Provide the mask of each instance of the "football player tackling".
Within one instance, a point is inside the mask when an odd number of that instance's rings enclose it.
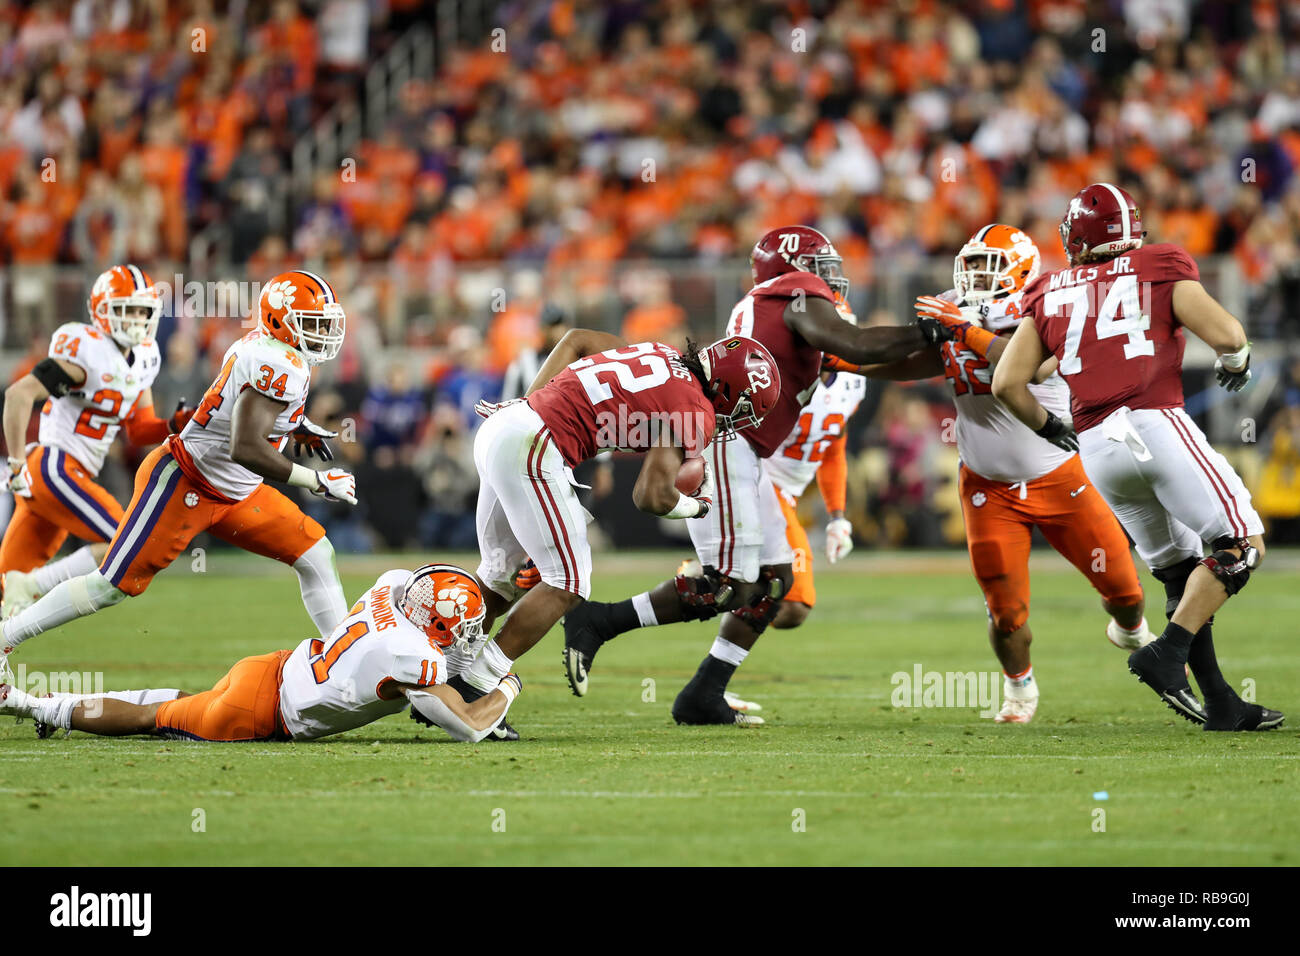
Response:
[[[167,421],[155,417],[151,386],[160,369],[160,356],[155,337],[162,308],[161,296],[148,275],[134,265],[118,265],[102,273],[94,283],[87,301],[90,323],[70,322],[58,327],[51,339],[48,356],[6,389],[3,428],[9,456],[6,484],[15,497],[14,513],[0,545],[0,578],[3,582],[3,617],[10,618],[60,581],[95,570],[123,515],[121,506],[96,480],[108,451],[120,429],[136,445],[154,445],[183,428],[194,411],[181,405]],[[43,400],[37,444],[22,454],[33,403]],[[48,565],[69,534],[92,543]]]
[[[1103,607],[1111,617],[1105,634],[1114,645],[1131,650],[1152,639],[1144,618],[1143,594],[1127,540],[1108,506],[1089,481],[1070,437],[1051,445],[1019,422],[992,394],[992,372],[1021,318],[1024,289],[1038,274],[1040,258],[1036,246],[1023,231],[1002,223],[982,227],[960,250],[954,262],[954,290],[917,300],[918,314],[935,317],[953,329],[954,340],[893,365],[861,368],[869,376],[902,379],[922,378],[944,373],[952,386],[957,410],[956,435],[960,460],[959,487],[971,566],[985,598],[990,642],[1004,673],[1003,703],[994,721],[1001,723],[1027,723],[1035,716],[1040,693],[1031,664],[1029,559],[1033,529],[1037,526],[1051,545],[1086,576],[1101,596]],[[1056,358],[1048,358],[1035,372],[1031,393],[1056,414],[1067,415],[1070,391],[1056,370]]]
[[[348,607],[334,564],[334,553],[322,527],[264,481],[268,479],[307,488],[314,493],[356,504],[353,475],[341,470],[316,471],[288,461],[278,450],[290,440],[323,458],[332,457],[324,440],[334,435],[313,425],[305,416],[311,366],[335,358],[343,341],[345,315],[328,283],[311,273],[295,271],[278,275],[262,289],[256,308],[257,328],[228,348],[219,374],[184,429],[148,455],[136,474],[134,495],[98,569],[59,584],[30,607],[4,622],[0,649],[5,654],[33,636],[142,593],[159,571],[170,565],[196,535],[204,530],[245,550],[289,564],[298,575],[304,605],[321,635],[329,635]]]
[[[1233,391],[1249,380],[1249,344],[1242,326],[1200,285],[1198,267],[1182,248],[1169,244],[1144,245],[1141,213],[1129,193],[1105,182],[1083,188],[1071,201],[1059,230],[1071,267],[1039,278],[1025,290],[1022,322],[994,371],[993,392],[1023,423],[1052,440],[1063,441],[1077,429],[1079,450],[1088,474],[1136,544],[1139,553],[1166,588],[1169,624],[1160,638],[1131,653],[1129,668],[1176,712],[1209,730],[1244,731],[1272,729],[1282,723],[1283,714],[1240,699],[1221,674],[1212,641],[1212,616],[1229,597],[1243,589],[1263,556],[1262,524],[1244,484],[1183,409],[1182,366],[1185,327],[1215,349],[1218,383]],[[1028,387],[1041,364],[1054,354],[1072,393],[1073,429],[1042,406]],[[1189,665],[1204,697],[1204,710],[1198,707],[1186,678],[1185,665]],[[1205,542],[1213,553],[1203,558]]]
[[[474,455],[481,482],[477,508],[477,527],[482,561],[477,571],[487,602],[485,628],[514,604],[514,609],[494,639],[488,642],[467,670],[453,654],[454,686],[468,697],[493,689],[519,656],[535,645],[560,618],[582,604],[591,591],[591,556],[586,534],[587,515],[577,499],[571,469],[605,448],[645,454],[632,494],[638,509],[672,519],[702,518],[711,513],[712,495],[706,467],[703,484],[689,496],[675,486],[685,461],[698,460],[716,433],[723,444],[733,430],[752,429],[777,402],[783,376],[768,350],[746,335],[734,334],[699,351],[690,345],[684,354],[663,343],[626,344],[619,336],[577,328],[567,333],[543,364],[525,398],[478,409],[487,419],[475,436]],[[531,557],[541,580],[521,597],[514,572]]]
[[[839,254],[823,234],[803,225],[770,230],[750,253],[754,286],[734,307],[726,327],[731,334],[749,336],[767,346],[780,369],[780,395],[772,411],[756,426],[737,433],[740,440],[714,442],[708,457],[717,487],[717,506],[704,518],[688,525],[703,575],[694,578],[682,574],[628,600],[612,604],[588,602],[566,616],[564,664],[573,693],[586,694],[592,660],[603,643],[629,630],[683,621],[706,620],[724,613],[714,644],[698,670],[673,703],[673,718],[680,724],[750,724],[762,722],[732,709],[725,696],[730,678],[776,615],[793,584],[792,554],[775,486],[761,464],[786,441],[819,383],[824,349],[854,363],[881,363],[903,358],[948,332],[937,322],[905,327],[858,328],[844,320],[836,305],[844,303],[848,286]]]
[[[422,723],[440,726],[457,741],[479,741],[501,720],[522,687],[516,675],[506,674],[492,692],[469,704],[448,686],[444,652],[458,645],[473,645],[480,637],[484,603],[475,579],[462,569],[447,565],[427,565],[414,571],[394,570],[384,573],[324,639],[306,638],[296,648],[242,659],[210,690],[189,696],[173,688],[35,697],[7,684],[0,684],[0,711],[34,719],[42,738],[54,729],[75,730],[106,736],[148,734],[167,738],[225,742],[308,740],[345,732],[407,708]]]

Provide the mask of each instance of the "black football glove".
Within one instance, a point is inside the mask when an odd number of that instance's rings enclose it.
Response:
[[[954,341],[956,336],[952,328],[937,319],[930,316],[918,316],[915,324],[928,344],[932,346],[938,346],[945,342]]]
[[[323,428],[313,423],[305,415],[291,434],[291,438],[294,443],[294,457],[301,457],[304,449],[308,457],[317,456],[324,462],[333,461],[334,455],[326,440],[338,437],[338,433]]]
[[[1035,430],[1037,434],[1063,450],[1074,452],[1078,450],[1079,444],[1077,435],[1072,425],[1067,424],[1054,414],[1048,411],[1048,416],[1044,425]]]
[[[1216,379],[1219,386],[1230,392],[1240,391],[1254,377],[1250,369],[1250,357],[1247,351],[1244,365],[1238,370],[1229,369],[1224,363],[1223,356],[1217,357],[1214,368]]]

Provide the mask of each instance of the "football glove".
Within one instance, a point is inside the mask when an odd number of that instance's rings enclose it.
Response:
[[[1248,343],[1243,349],[1228,355],[1222,355],[1217,358],[1214,366],[1215,374],[1218,385],[1231,392],[1241,391],[1254,375],[1250,369],[1250,347]]]
[[[853,550],[852,531],[851,523],[846,518],[837,518],[831,520],[826,527],[826,553],[829,561],[833,564],[846,556]]]
[[[173,414],[168,421],[168,429],[171,434],[179,434],[193,417],[197,409],[187,405],[183,396],[179,401]]]
[[[473,409],[480,418],[487,419],[497,412],[511,405],[524,401],[524,398],[515,398],[502,402],[490,402],[483,400],[478,401]]]
[[[25,458],[8,457],[9,470],[5,483],[5,487],[16,496],[31,497],[30,474]]]
[[[353,505],[357,505],[357,499],[355,495],[355,479],[352,474],[341,469],[333,468],[326,471],[317,471],[318,487],[312,490],[312,494],[324,497],[329,500],[343,501]]]
[[[323,462],[333,461],[334,455],[326,440],[338,437],[338,433],[312,423],[305,415],[290,435],[294,445],[294,457],[301,457],[304,449],[308,457],[317,456]]]
[[[861,366],[849,362],[831,354],[825,353],[822,360],[822,371],[853,373],[859,373]]]
[[[702,459],[704,467],[704,478],[698,491],[693,497],[699,503],[700,509],[694,518],[701,518],[708,514],[712,506],[714,493],[712,477],[707,461]]]
[[[919,296],[914,305],[918,323],[930,344],[936,344],[940,341],[952,340],[965,343],[966,333],[976,326],[964,318],[959,307],[954,303],[935,296]],[[946,328],[948,334],[944,339],[932,340],[926,329],[932,322],[936,322]]]
[[[1063,450],[1075,452],[1079,449],[1078,437],[1072,425],[1066,423],[1053,413],[1048,412],[1048,417],[1043,426],[1035,430],[1037,434]]]
[[[513,583],[516,588],[522,591],[530,590],[541,582],[541,575],[533,560],[530,558],[516,570]]]

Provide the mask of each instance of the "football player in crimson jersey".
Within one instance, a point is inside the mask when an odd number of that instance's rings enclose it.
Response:
[[[1050,543],[1092,582],[1111,617],[1106,634],[1113,644],[1131,650],[1152,639],[1143,616],[1143,594],[1125,536],[1107,504],[1090,483],[1077,453],[1042,441],[992,396],[992,372],[1021,316],[1024,290],[1039,272],[1039,252],[1022,230],[1003,224],[991,224],[980,229],[961,249],[954,262],[954,288],[940,295],[918,299],[917,311],[950,323],[957,338],[894,365],[858,369],[873,377],[907,379],[945,374],[953,387],[957,412],[956,435],[960,461],[959,489],[972,569],[986,600],[989,639],[1005,674],[1003,700],[996,723],[1028,723],[1035,713],[1040,695],[1030,659],[1029,560],[1033,528],[1038,527]],[[1038,400],[1059,414],[1067,414],[1069,389],[1056,371],[1056,358],[1048,358],[1037,371],[1032,390]]]
[[[136,445],[155,445],[183,428],[194,411],[182,403],[168,420],[155,416],[151,386],[161,366],[155,337],[162,306],[160,294],[147,274],[132,264],[111,267],[96,279],[87,301],[90,323],[69,322],[54,331],[47,357],[5,391],[4,436],[10,452],[6,484],[15,497],[15,510],[0,546],[0,577],[4,588],[3,617],[11,617],[62,580],[92,571],[102,558],[123,514],[120,504],[95,480],[119,429]],[[43,400],[38,443],[23,454],[32,405]],[[69,534],[92,543],[47,566]]]
[[[1241,324],[1201,287],[1197,266],[1184,250],[1171,244],[1145,245],[1140,211],[1130,194],[1106,182],[1088,186],[1071,199],[1059,230],[1071,267],[1039,278],[1025,290],[1022,322],[995,371],[993,392],[1021,421],[1055,444],[1077,444],[1087,472],[1167,591],[1169,623],[1161,637],[1130,654],[1129,668],[1176,712],[1209,730],[1240,731],[1272,729],[1283,721],[1282,713],[1242,701],[1223,678],[1214,651],[1210,621],[1217,610],[1246,584],[1263,555],[1262,523],[1240,478],[1183,410],[1182,367],[1185,328],[1215,349],[1218,383],[1233,391],[1249,380],[1249,344]],[[1028,388],[1039,367],[1053,355],[1072,392],[1073,428],[1043,407]],[[1185,676],[1189,664],[1205,700],[1201,712]]]
[[[714,645],[695,675],[674,701],[673,717],[680,724],[744,724],[752,722],[730,707],[725,696],[729,679],[777,613],[793,583],[792,554],[775,488],[760,464],[786,441],[818,384],[824,351],[861,365],[900,359],[949,334],[943,325],[930,319],[916,326],[859,328],[845,321],[836,308],[845,302],[848,285],[839,255],[824,234],[803,225],[774,229],[760,239],[750,254],[754,286],[736,305],[727,323],[728,333],[750,336],[767,346],[781,370],[781,398],[760,426],[742,433],[743,441],[715,442],[708,456],[716,487],[716,506],[705,519],[688,525],[703,575],[679,576],[619,604],[587,603],[566,617],[565,671],[575,695],[586,694],[591,661],[603,642],[632,629],[689,620],[707,620],[725,611]]]
[[[106,736],[147,734],[166,738],[223,742],[311,740],[351,730],[410,707],[412,717],[423,724],[440,726],[456,740],[475,742],[486,736],[502,719],[522,687],[518,677],[508,673],[491,692],[469,704],[447,685],[446,651],[478,640],[485,607],[476,581],[466,570],[438,563],[413,570],[386,571],[324,639],[306,638],[295,648],[240,659],[212,689],[191,696],[176,689],[153,689],[90,694],[53,694],[38,698],[7,684],[0,684],[0,711],[35,719],[38,736],[47,737],[54,729],[75,730]]]
[[[324,529],[288,498],[265,483],[268,479],[302,487],[331,499],[356,503],[354,477],[341,469],[318,471],[288,461],[280,452],[292,438],[295,448],[332,459],[326,440],[334,435],[310,423],[305,414],[311,367],[336,357],[343,341],[345,316],[330,284],[312,272],[292,271],[278,275],[263,287],[254,311],[258,327],[228,348],[220,372],[182,432],[151,452],[138,468],[133,497],[98,569],[58,584],[33,605],[4,622],[0,649],[5,655],[35,635],[144,592],[156,573],[173,563],[195,536],[205,530],[246,550],[290,564],[298,576],[304,605],[322,637],[330,633],[348,608]]]
[[[476,408],[487,419],[475,435],[474,454],[481,482],[476,512],[481,561],[477,573],[487,600],[486,627],[518,601],[496,638],[486,643],[467,670],[459,659],[451,659],[452,672],[465,671],[453,684],[466,698],[490,691],[510,669],[514,660],[538,642],[554,624],[590,594],[591,556],[586,537],[587,516],[575,493],[571,469],[606,448],[643,453],[645,458],[632,494],[638,509],[671,519],[703,518],[711,512],[712,494],[706,466],[704,485],[689,497],[674,486],[685,459],[700,458],[715,435],[749,434],[778,403],[784,375],[766,348],[746,335],[730,335],[700,351],[689,345],[685,354],[659,342],[627,345],[621,337],[580,328],[567,333],[545,361],[524,399]],[[541,580],[521,596],[515,572],[530,557]]]

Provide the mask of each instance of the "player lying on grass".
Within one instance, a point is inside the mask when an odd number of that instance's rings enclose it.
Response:
[[[40,737],[57,728],[110,736],[149,734],[168,738],[226,742],[308,740],[345,732],[410,707],[419,722],[440,726],[457,741],[481,741],[503,718],[522,686],[515,674],[505,674],[492,691],[469,704],[446,684],[447,668],[444,652],[458,645],[473,645],[480,637],[484,606],[477,582],[467,571],[448,565],[427,565],[414,571],[392,570],[382,574],[326,639],[308,638],[295,648],[242,659],[210,690],[189,696],[175,689],[115,692],[101,695],[59,694],[38,698],[8,684],[0,684],[0,711],[35,719]]]
[[[137,471],[133,497],[98,569],[58,584],[34,604],[4,622],[0,651],[5,655],[33,636],[143,593],[158,572],[170,565],[203,530],[240,548],[290,565],[298,576],[303,603],[322,637],[329,634],[348,608],[324,529],[266,480],[303,487],[319,495],[356,504],[354,476],[340,469],[317,471],[289,461],[279,452],[289,441],[324,459],[333,457],[325,440],[333,436],[305,418],[311,367],[336,358],[344,338],[345,314],[328,282],[310,272],[292,271],[278,275],[263,287],[253,314],[258,326],[227,349],[220,372],[183,431],[150,453]]]
[[[713,501],[706,468],[702,486],[689,496],[675,486],[686,459],[699,459],[711,440],[758,423],[773,405],[781,387],[781,374],[769,351],[752,339],[735,334],[698,351],[691,345],[684,354],[662,343],[626,344],[619,336],[579,328],[568,332],[547,358],[524,399],[477,409],[487,419],[475,436],[474,455],[481,482],[477,506],[478,537],[482,560],[477,572],[487,601],[486,627],[513,606],[502,628],[454,684],[466,697],[491,690],[510,669],[515,659],[535,645],[558,620],[590,595],[592,564],[586,532],[588,517],[577,498],[571,469],[606,448],[642,453],[645,457],[632,494],[638,509],[674,520],[707,516]],[[514,572],[531,558],[541,581],[521,595]]]
[[[1282,723],[1283,714],[1242,700],[1221,675],[1212,640],[1212,615],[1234,594],[1244,588],[1263,555],[1262,522],[1241,479],[1183,409],[1182,370],[1185,327],[1215,350],[1218,382],[1236,391],[1249,381],[1249,344],[1241,324],[1202,287],[1197,266],[1184,250],[1171,244],[1144,245],[1141,213],[1129,193],[1105,182],[1083,188],[1070,202],[1059,230],[1071,267],[1039,278],[1024,291],[1022,321],[995,370],[993,392],[1026,426],[1057,442],[1068,441],[1073,434],[1088,474],[1136,544],[1138,552],[1166,588],[1169,624],[1160,638],[1132,652],[1129,668],[1176,712],[1209,730],[1243,731],[1272,729]],[[1072,393],[1073,428],[1045,408],[1028,388],[1042,363],[1054,355]],[[1188,664],[1204,697],[1204,710],[1197,706],[1186,677]],[[1203,558],[1205,542],[1213,553]]]
[[[1105,634],[1112,644],[1131,650],[1152,639],[1143,616],[1144,596],[1125,536],[1106,502],[1092,486],[1071,440],[1050,444],[1015,418],[992,394],[993,371],[1021,317],[1024,288],[1038,275],[1040,252],[1025,232],[1002,223],[982,227],[954,258],[953,290],[917,300],[918,314],[938,318],[954,332],[955,339],[890,365],[854,368],[874,378],[913,379],[945,374],[953,387],[957,412],[956,435],[960,460],[959,489],[971,566],[986,600],[989,639],[1004,674],[1003,702],[996,723],[1027,723],[1034,717],[1040,694],[1031,663],[1029,555],[1034,527],[1092,583],[1110,617]],[[1048,357],[1035,372],[1031,393],[1055,414],[1068,415],[1069,388],[1056,371],[1056,358]]]
[[[3,583],[3,618],[11,617],[63,580],[93,571],[102,559],[122,517],[122,506],[96,480],[110,447],[120,431],[136,446],[155,445],[183,428],[195,411],[182,404],[169,419],[159,419],[154,412],[151,386],[162,365],[155,338],[163,303],[158,289],[144,271],[131,264],[112,267],[96,278],[87,301],[89,322],[68,322],[54,331],[47,356],[5,390],[3,430],[10,457],[5,486],[14,494],[14,512],[0,545],[0,579]],[[38,443],[23,455],[33,404],[42,401]],[[60,560],[49,563],[69,534],[90,543]]]

